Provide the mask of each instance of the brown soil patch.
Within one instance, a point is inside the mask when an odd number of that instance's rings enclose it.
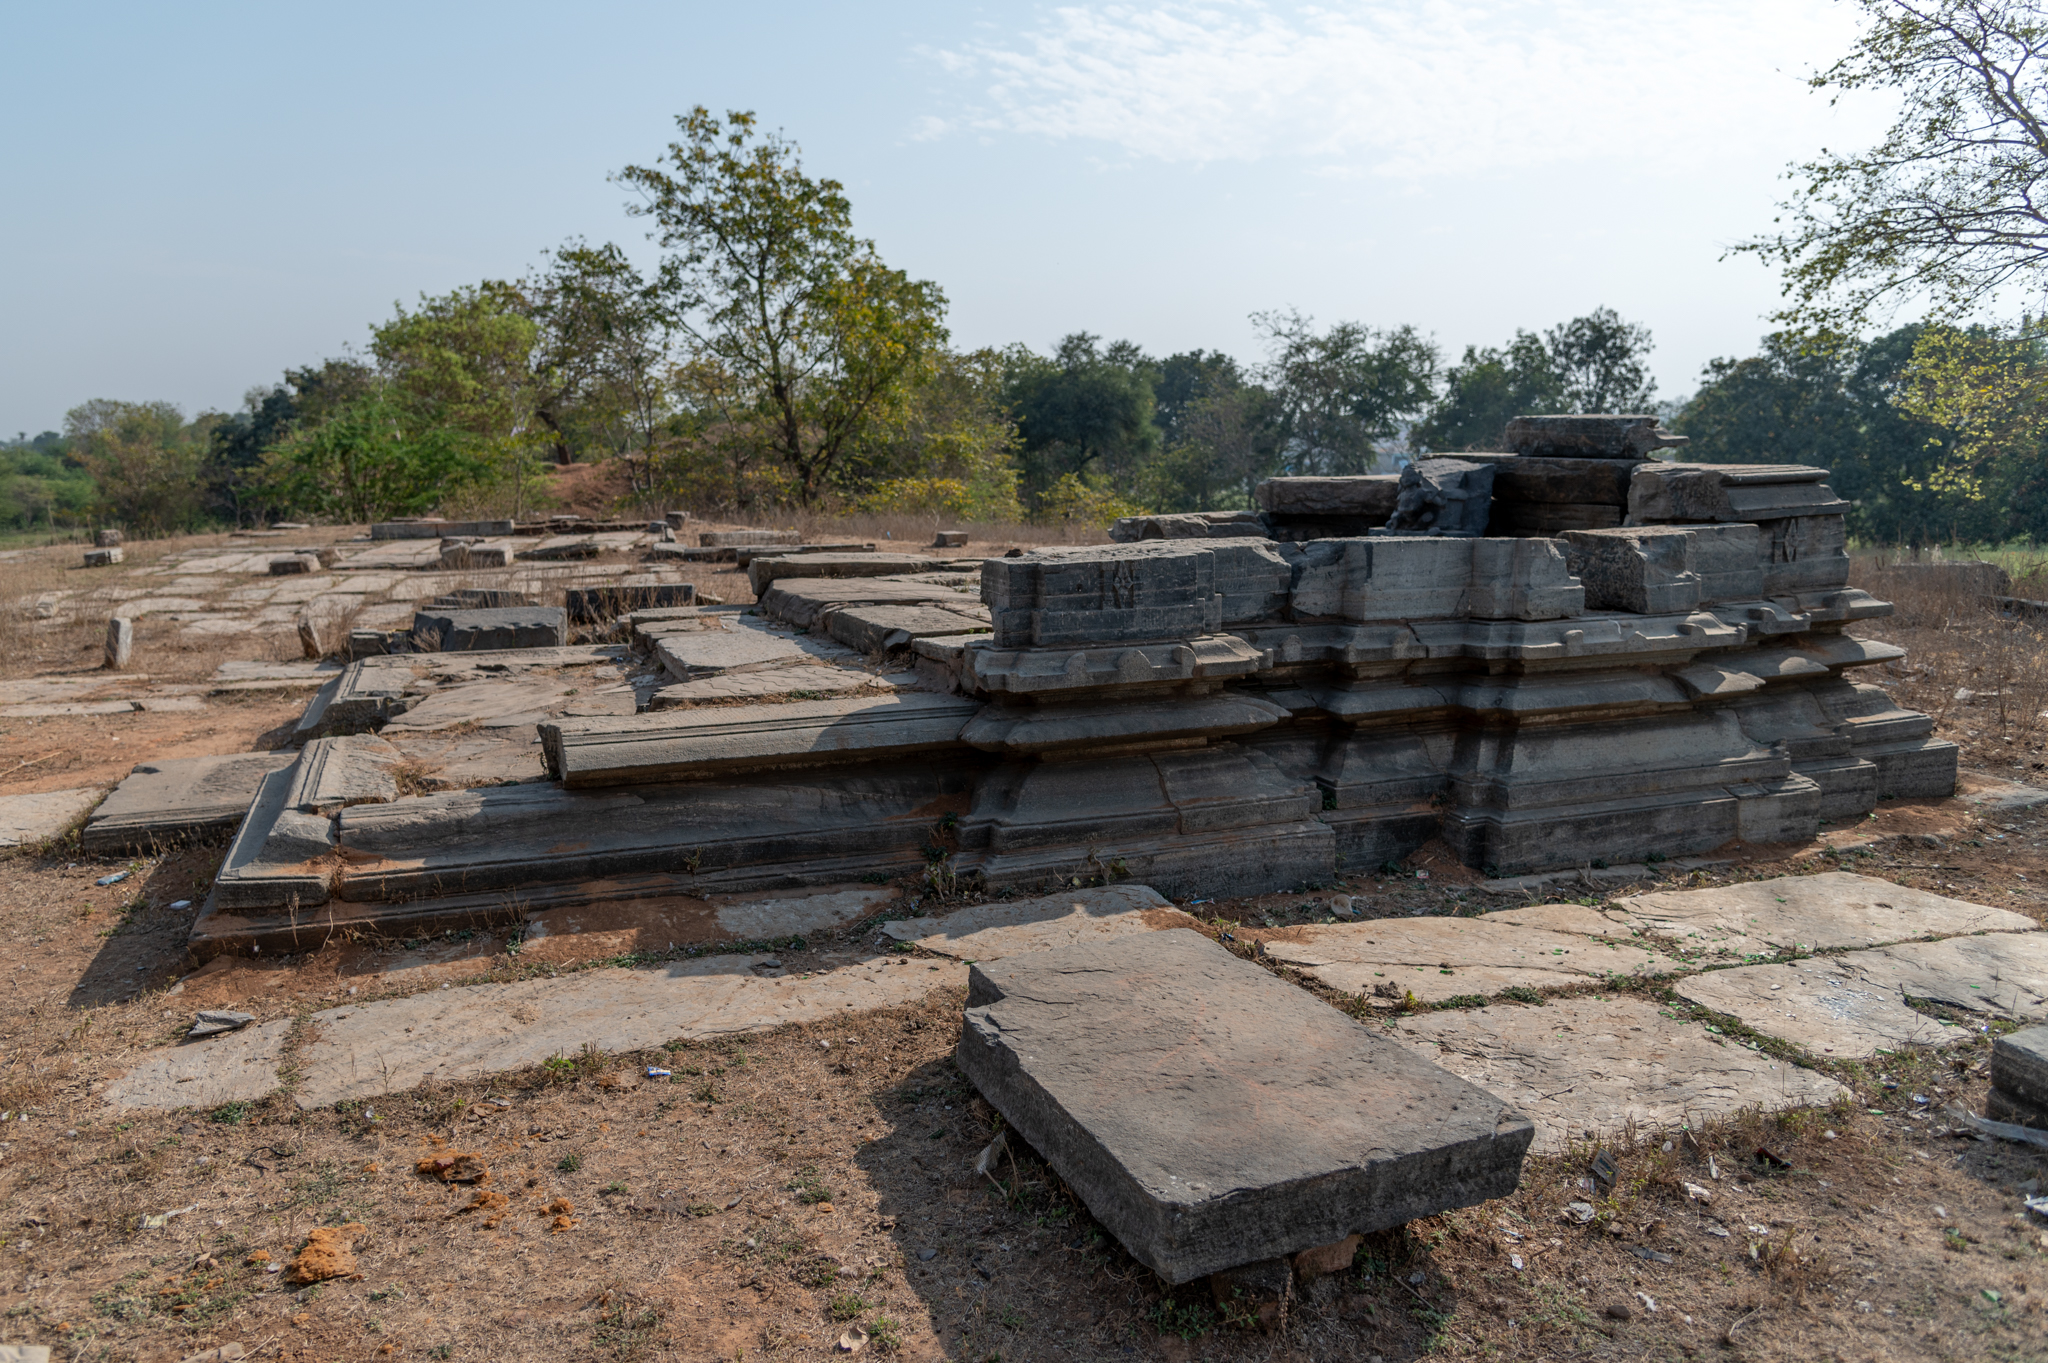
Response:
[[[294,1258],[284,1274],[288,1283],[307,1285],[337,1278],[356,1276],[356,1262],[353,1249],[356,1240],[367,1233],[367,1228],[358,1222],[342,1226],[314,1228],[308,1232],[306,1244]]]

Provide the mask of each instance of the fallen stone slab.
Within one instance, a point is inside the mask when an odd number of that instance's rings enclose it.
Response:
[[[1792,963],[1750,966],[1702,973],[1679,982],[1674,989],[1681,998],[1732,1018],[1755,1031],[1797,1045],[1813,1054],[1855,1059],[1917,1047],[1950,1045],[1971,1039],[1972,1032],[1937,1021],[1906,1006],[1893,991],[1866,983],[1837,959],[1812,958]]]
[[[2048,934],[2000,932],[1929,942],[1906,943],[1834,957],[1835,964],[1863,981],[1906,999],[1924,999],[1967,1011],[2029,1021],[2048,1019]]]
[[[2014,810],[2048,805],[2048,790],[2005,780],[1973,771],[1961,773],[1962,781],[1956,798],[1963,803],[1992,810]]]
[[[1771,955],[1795,949],[1818,950],[1857,949],[1925,937],[2032,930],[2039,925],[2024,915],[1955,899],[1848,872],[1829,872],[1685,891],[1660,891],[1616,900],[1629,925],[1687,955],[1721,960]]]
[[[1495,1094],[1537,1123],[1536,1151],[1562,1153],[1573,1140],[1616,1137],[1632,1126],[1641,1133],[1669,1130],[1758,1107],[1768,1111],[1827,1104],[1850,1091],[1831,1079],[1725,1041],[1639,997],[1579,997],[1556,998],[1540,1006],[1498,1005],[1467,1010],[1444,1010],[1400,1019],[1398,1034],[1444,1067]]]
[[[279,1086],[278,1068],[293,1021],[280,1019],[197,1042],[189,1042],[152,1052],[128,1072],[108,1082],[99,1092],[104,1105],[117,1110],[146,1109],[212,1108],[230,1102],[257,1102]]]
[[[1011,957],[973,966],[957,1061],[982,1094],[1058,1173],[1133,1256],[1173,1284],[1505,1195],[1515,1187],[1534,1128],[1508,1105],[1192,931],[1166,931]]]
[[[724,674],[851,659],[855,656],[835,645],[823,641],[737,624],[721,628],[689,630],[655,635],[655,659],[678,681],[691,681]]]
[[[638,783],[723,772],[906,755],[960,746],[960,732],[980,707],[970,700],[921,693],[669,712],[611,720],[560,721],[539,726],[550,775],[569,788]]]
[[[885,922],[882,931],[896,941],[910,942],[933,953],[969,961],[985,961],[1172,928],[1194,928],[1198,923],[1148,886],[1123,885],[1104,888],[1089,888],[1035,899],[984,904],[946,914]]]
[[[611,619],[630,612],[653,608],[671,608],[692,605],[697,588],[692,583],[628,581],[613,585],[574,589],[565,592],[565,608],[571,621],[585,623]]]
[[[826,631],[833,639],[863,654],[885,652],[908,647],[914,639],[972,634],[989,630],[988,614],[963,604],[958,608],[918,605],[881,605],[848,607],[825,614]]]
[[[755,530],[746,530],[711,532],[701,532],[699,536],[699,546],[709,548],[727,548],[764,545],[797,545],[801,539],[799,532],[792,530]]]
[[[242,821],[265,775],[292,764],[296,754],[286,751],[154,760],[137,766],[92,813],[81,833],[81,849],[93,853],[118,853],[149,850],[231,833]]]
[[[452,1081],[538,1065],[554,1054],[574,1054],[587,1044],[609,1052],[638,1050],[676,1039],[707,1039],[835,1018],[857,1011],[913,1004],[933,989],[964,984],[963,967],[904,957],[874,958],[805,979],[758,975],[776,959],[765,955],[721,955],[646,970],[598,969],[555,978],[446,990],[315,1013],[311,1037],[299,1054],[302,1077],[294,1098],[306,1110],[410,1088],[426,1080]]]
[[[810,554],[841,554],[871,552],[878,547],[872,542],[820,542],[822,543],[736,546],[722,552],[742,570],[747,569],[755,557],[781,557]]]
[[[672,895],[626,899],[607,897],[584,903],[534,910],[526,917],[520,960],[577,961],[705,943],[763,943],[841,928],[870,915],[892,901],[898,892],[887,886],[840,886],[792,893],[740,895]]]
[[[660,688],[649,696],[645,709],[653,711],[735,700],[762,700],[778,697],[800,700],[821,698],[871,690],[888,684],[871,674],[833,666],[795,665],[767,670],[726,673]]]
[[[100,787],[83,787],[0,797],[0,847],[31,845],[56,837],[70,828],[99,802],[105,791]]]
[[[372,523],[371,540],[408,540],[454,538],[484,538],[508,536],[514,534],[514,522],[510,519],[461,521],[427,520]]]
[[[566,613],[562,607],[529,606],[465,610],[426,610],[415,613],[411,631],[414,649],[421,651],[462,652],[471,651],[563,647],[567,642]]]
[[[760,598],[759,607],[766,616],[806,629],[817,626],[826,612],[854,606],[890,604],[977,607],[980,603],[973,591],[963,591],[945,582],[914,581],[893,577],[841,579],[809,578],[784,578],[770,585]]]
[[[1659,977],[1683,971],[1683,963],[1652,949],[1603,914],[1576,906],[1546,906],[1532,910],[1513,910],[1470,918],[1398,918],[1289,928],[1248,934],[1263,943],[1267,957],[1298,967],[1330,987],[1361,996],[1376,1007],[1401,1007],[1411,994],[1418,1002],[1433,1004],[1454,998],[1494,995],[1511,988],[1546,990],[1598,982],[1613,977]]]
[[[231,1010],[205,1010],[196,1014],[194,1022],[187,1033],[187,1040],[202,1039],[209,1036],[239,1030],[255,1020],[253,1015]]]
[[[785,578],[839,578],[888,576],[929,571],[942,567],[944,561],[927,555],[880,552],[863,549],[856,552],[837,553],[827,552],[781,556],[752,555],[747,566],[749,582],[758,596],[771,582]]]

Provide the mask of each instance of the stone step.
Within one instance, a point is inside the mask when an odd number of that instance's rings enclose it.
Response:
[[[89,818],[81,834],[81,849],[96,854],[147,852],[229,834],[241,824],[265,775],[291,765],[297,755],[288,751],[153,760],[135,767]]]

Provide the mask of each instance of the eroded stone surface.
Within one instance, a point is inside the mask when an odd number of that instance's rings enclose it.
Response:
[[[946,915],[891,921],[882,930],[894,940],[912,942],[928,951],[962,960],[983,961],[1071,946],[1086,942],[1179,927],[1194,927],[1195,921],[1149,887],[1126,885],[1078,890],[1036,899],[982,904]]]
[[[280,1019],[203,1040],[155,1051],[129,1072],[109,1082],[101,1091],[102,1101],[112,1108],[170,1110],[183,1107],[208,1108],[231,1102],[254,1102],[278,1087],[277,1069],[292,1020]]]
[[[85,787],[0,797],[0,848],[33,844],[59,835],[71,826],[100,800],[103,793],[100,787]]]
[[[765,978],[753,973],[773,957],[723,954],[646,970],[599,969],[556,978],[424,993],[406,998],[327,1010],[313,1015],[313,1036],[300,1054],[304,1074],[295,1098],[303,1109],[406,1089],[428,1079],[452,1080],[537,1065],[555,1053],[573,1054],[587,1043],[612,1052],[645,1048],[678,1038],[702,1039],[836,1017],[855,1009],[883,1008],[913,1002],[934,988],[964,984],[964,967],[908,958],[876,958],[810,978]]]
[[[1971,1033],[1911,1010],[1891,991],[1864,981],[1840,959],[1812,958],[1792,963],[1750,966],[1707,972],[1681,981],[1675,988],[1680,997],[1734,1019],[1757,1031],[1797,1045],[1814,1054],[1845,1058],[1865,1058],[1882,1051],[1953,1044],[1970,1038]]]
[[[1632,1122],[1641,1131],[1668,1129],[1757,1106],[1769,1111],[1828,1103],[1849,1092],[1830,1078],[1716,1039],[1698,1025],[1677,1021],[1653,1003],[1632,997],[1555,999],[1541,1006],[1499,1005],[1467,1011],[1436,1012],[1401,1019],[1399,1033],[1437,1063],[1484,1088],[1536,1122],[1536,1150],[1554,1154],[1588,1133],[1612,1137]]]
[[[1797,947],[1812,950],[1854,949],[1939,935],[2027,931],[2039,926],[2024,915],[1962,901],[1847,872],[1828,872],[1687,891],[1664,891],[1628,897],[1615,901],[1631,925],[1685,953],[1721,959],[1774,954]]]
[[[1837,957],[1834,963],[1870,984],[1890,991],[1901,998],[1930,1000],[1968,1011],[2023,1020],[2048,1019],[2048,934],[1999,932],[1932,942],[1906,943]]]
[[[1516,1185],[1532,1128],[1513,1108],[1192,931],[1167,931],[1012,957],[973,966],[958,1061],[979,1089],[1138,1260],[1174,1283],[1502,1195]]]
[[[684,707],[707,702],[792,697],[793,693],[815,693],[813,699],[874,689],[882,679],[867,673],[834,666],[800,665],[753,671],[725,673],[659,688],[649,698],[647,709],[656,710]]]
[[[183,840],[232,831],[244,816],[264,776],[294,762],[295,753],[283,752],[159,759],[137,765],[90,817],[80,836],[83,849],[90,852],[115,852],[172,844]]]
[[[1683,969],[1681,963],[1632,939],[1627,929],[1588,909],[1571,916],[1572,928],[1547,927],[1534,909],[1475,917],[1396,918],[1292,928],[1258,934],[1269,957],[1299,967],[1331,987],[1363,996],[1375,1006],[1398,1007],[1409,993],[1426,1004],[1468,995],[1493,995],[1509,988],[1547,989],[1586,984],[1613,976],[1661,976]]]

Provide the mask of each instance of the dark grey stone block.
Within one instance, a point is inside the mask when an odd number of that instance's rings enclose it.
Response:
[[[570,620],[578,622],[592,622],[609,619],[637,610],[686,606],[694,603],[696,588],[692,583],[663,583],[659,584],[615,585],[567,590],[564,604]]]
[[[1503,443],[1508,451],[1524,456],[1598,458],[1645,460],[1658,449],[1680,447],[1689,443],[1688,438],[1665,431],[1654,414],[1560,415],[1517,416],[1507,424]]]
[[[466,588],[452,591],[436,597],[431,604],[438,608],[466,610],[496,609],[537,605],[529,594],[506,590]]]
[[[2048,1127],[2048,1025],[2036,1025],[2003,1036],[1994,1041],[1991,1065],[1991,1088],[1986,1115],[1993,1119]]]
[[[1440,535],[1477,536],[1486,533],[1495,473],[1493,464],[1442,458],[1428,458],[1412,462],[1400,475],[1396,509],[1382,530],[1386,535]]]
[[[415,613],[411,634],[415,647],[423,651],[461,652],[483,650],[561,647],[566,643],[566,617],[562,607],[527,606],[469,610],[432,610]]]
[[[1173,1284],[1505,1195],[1516,1187],[1534,1126],[1494,1097],[1190,930],[1172,930],[975,965],[957,1057],[964,1073],[1139,1260]]]

